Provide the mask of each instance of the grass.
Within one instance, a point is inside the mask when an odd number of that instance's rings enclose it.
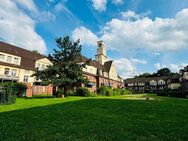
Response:
[[[148,94],[141,94],[139,95],[120,96],[112,97],[97,97],[93,98],[73,97],[68,97],[64,99],[56,98],[41,98],[26,99],[18,98],[16,104],[12,105],[0,106],[0,141],[21,141],[25,140],[32,141],[151,141],[188,141],[188,101],[184,99],[180,99],[163,97],[158,97],[154,95],[150,95],[150,100],[146,102],[145,98]]]

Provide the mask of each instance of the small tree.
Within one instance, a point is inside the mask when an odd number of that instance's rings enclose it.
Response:
[[[36,69],[36,73],[33,75],[38,79],[42,80],[42,84],[53,84],[53,85],[58,87],[59,88],[63,88],[64,90],[64,94],[66,94],[67,90],[68,87],[72,87],[77,85],[78,83],[82,83],[86,82],[86,79],[84,78],[82,70],[85,65],[80,63],[77,63],[77,57],[81,55],[81,45],[79,45],[80,41],[78,39],[76,42],[70,41],[69,37],[67,36],[62,39],[61,37],[56,39],[57,47],[58,45],[58,50],[54,49],[54,53],[48,56],[49,60],[54,64],[52,66],[48,66],[47,69],[41,71],[37,70]]]

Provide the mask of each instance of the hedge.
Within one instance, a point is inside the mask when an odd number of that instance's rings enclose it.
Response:
[[[0,103],[1,105],[6,104],[11,104],[16,102],[16,97],[22,96],[23,92],[25,92],[25,91],[27,87],[27,86],[21,83],[6,82],[4,83],[0,83]]]
[[[121,95],[132,94],[132,92],[130,90],[126,89],[121,89],[115,88],[117,89],[113,89],[110,87],[100,87],[99,89],[98,87],[97,93],[102,96],[116,96]]]

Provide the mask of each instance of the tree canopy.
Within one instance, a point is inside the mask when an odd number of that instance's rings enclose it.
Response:
[[[52,63],[53,64],[52,66],[48,66],[45,70],[39,70],[37,69],[35,74],[33,75],[39,80],[41,80],[42,84],[53,84],[54,86],[63,87],[65,88],[65,86],[75,86],[79,83],[83,83],[86,82],[86,79],[84,78],[82,70],[85,66],[84,64],[79,63],[78,64],[76,60],[81,54],[81,45],[79,45],[80,41],[78,39],[76,42],[69,40],[71,39],[67,36],[62,39],[61,37],[56,39],[56,42],[58,49],[54,49],[54,53],[53,54],[49,54],[49,59]]]

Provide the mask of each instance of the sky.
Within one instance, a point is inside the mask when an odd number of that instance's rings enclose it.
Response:
[[[152,73],[157,71],[159,69],[166,67],[170,68],[174,72],[178,72],[180,68],[182,68],[188,64],[188,0],[1,0],[0,7],[0,40],[29,50],[37,50],[42,54],[46,55],[53,53],[53,49],[58,47],[56,47],[55,39],[58,37],[70,36],[71,40],[75,41],[80,38],[82,49],[82,54],[89,58],[93,58],[96,53],[97,41],[102,40],[104,41],[109,60],[114,60],[114,63],[120,76],[127,78],[146,72]]]

